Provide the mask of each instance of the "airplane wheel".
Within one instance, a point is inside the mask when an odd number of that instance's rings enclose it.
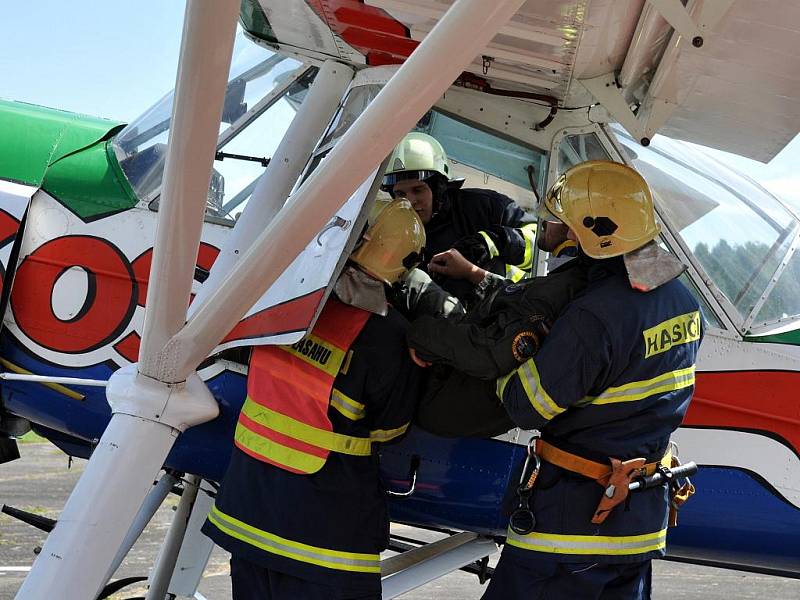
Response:
[[[97,599],[98,600],[104,600],[127,586],[147,580],[147,577],[130,577],[124,578],[111,582],[104,587]],[[145,600],[143,596],[140,598],[131,598],[127,600]]]

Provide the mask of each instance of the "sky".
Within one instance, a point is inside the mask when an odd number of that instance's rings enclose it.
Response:
[[[33,0],[29,2],[4,2],[0,25],[0,97],[60,108],[122,121],[133,120],[174,87],[185,4],[184,0],[68,0]],[[800,155],[800,138],[796,138],[767,165],[723,152],[711,151],[714,156],[755,179],[772,192],[800,206],[800,175],[796,166]]]
[[[133,119],[174,87],[185,4],[183,0],[32,0],[28,2],[3,2],[0,26],[0,97],[29,102],[124,121]]]
[[[800,209],[800,170],[797,163],[800,159],[800,135],[798,135],[777,155],[767,164],[713,149],[704,148],[702,149],[716,158],[756,180],[772,193],[792,204],[796,209]]]

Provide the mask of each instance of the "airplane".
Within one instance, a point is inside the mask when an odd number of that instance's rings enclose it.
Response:
[[[383,158],[408,130],[426,131],[441,141],[467,186],[496,188],[532,211],[538,197],[567,167],[596,157],[630,163],[654,188],[663,233],[660,242],[689,266],[683,280],[700,301],[707,324],[691,409],[674,438],[683,457],[701,464],[697,494],[680,513],[680,526],[670,531],[668,549],[671,558],[798,577],[800,573],[800,424],[796,391],[800,378],[800,254],[800,219],[775,196],[680,139],[768,161],[800,130],[795,50],[800,11],[786,2],[642,0],[448,1],[396,0],[189,0],[176,89],[128,125],[17,102],[0,101],[0,217],[2,406],[0,432],[12,438],[32,428],[72,456],[91,459],[18,597],[95,597],[164,496],[183,478],[180,507],[150,581],[151,597],[194,594],[210,550],[198,530],[228,459],[234,423],[245,395],[248,348],[258,344],[295,343],[311,328],[377,197]],[[392,598],[451,570],[466,567],[486,577],[485,560],[505,534],[510,485],[518,476],[532,432],[515,430],[493,439],[442,439],[417,429],[381,453],[393,521],[454,533],[430,547],[395,539],[400,554],[384,563],[384,598]],[[264,140],[280,140],[271,157],[264,156]],[[546,272],[546,255],[536,256],[537,274]],[[206,91],[201,99],[189,93],[198,80]]]

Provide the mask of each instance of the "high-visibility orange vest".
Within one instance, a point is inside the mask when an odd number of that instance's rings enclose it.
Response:
[[[335,433],[327,413],[334,381],[348,355],[349,348],[370,317],[369,312],[346,305],[332,297],[327,302],[311,334],[291,346],[261,346],[253,348],[248,375],[248,393],[236,427],[235,440],[237,447],[252,457],[295,473],[310,474],[320,471],[331,451],[360,456],[371,455],[371,441],[369,437],[362,438]]]

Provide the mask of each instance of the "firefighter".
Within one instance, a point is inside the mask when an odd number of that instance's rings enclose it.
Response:
[[[461,189],[459,183],[451,180],[451,169],[444,149],[436,139],[424,133],[413,132],[406,135],[390,157],[381,188],[395,198],[409,200],[425,226],[427,238],[424,257],[421,267],[425,271],[432,256],[455,247],[471,261],[494,272],[519,281],[531,269],[536,225],[529,222],[524,212],[513,200],[502,194],[487,189]],[[465,281],[445,280],[440,283],[444,289],[462,301],[470,301],[472,288]]]
[[[552,324],[567,303],[585,288],[587,261],[577,257],[577,245],[567,238],[567,228],[560,223],[543,221],[536,245],[551,254],[547,265],[558,265],[545,277],[530,278],[514,283],[474,265],[454,249],[434,256],[429,266],[431,271],[444,274],[453,279],[465,280],[477,287],[482,300],[467,314],[457,315],[452,310],[447,320],[434,313],[416,317],[407,333],[411,355],[420,366],[431,366],[415,422],[433,434],[451,437],[492,437],[515,427],[495,394],[495,379],[506,374],[530,358],[540,345]]]
[[[389,524],[385,495],[379,479],[378,446],[401,437],[409,426],[419,392],[421,372],[410,360],[404,338],[407,322],[387,304],[384,288],[396,282],[418,258],[424,243],[424,227],[408,202],[397,202],[383,211],[365,234],[321,314],[312,332],[294,345],[254,347],[248,377],[248,395],[238,420],[231,462],[203,531],[230,554],[233,598],[285,600],[380,599],[381,593],[379,553],[388,546]]]
[[[655,218],[651,193],[644,179],[628,166],[604,161],[590,161],[572,167],[558,179],[543,202],[546,210],[565,224],[590,264],[586,292],[571,302],[556,321],[537,354],[497,382],[497,395],[516,426],[542,432],[534,451],[542,465],[530,490],[519,497],[518,512],[513,513],[505,547],[483,600],[540,598],[557,599],[587,598],[636,600],[650,597],[651,558],[664,556],[670,499],[666,486],[627,495],[630,478],[657,470],[671,461],[669,437],[684,417],[693,392],[696,354],[702,337],[702,319],[697,301],[676,278],[685,268],[654,241],[660,230]],[[523,479],[531,481],[533,461]]]

